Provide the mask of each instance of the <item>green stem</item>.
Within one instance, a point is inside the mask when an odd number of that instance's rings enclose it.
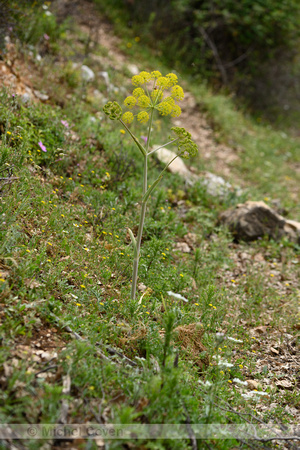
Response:
[[[122,119],[119,119],[120,123],[124,126],[129,133],[133,140],[136,144],[139,149],[143,155],[144,157],[147,153],[147,152],[144,148],[140,143],[136,137],[135,137],[131,131],[123,121]]]
[[[144,224],[145,218],[147,199],[144,200],[144,195],[147,190],[147,154],[144,157],[144,163],[143,186],[143,200],[141,206],[140,220],[139,225],[138,232],[136,240],[136,246],[134,254],[133,269],[132,278],[131,295],[131,299],[135,301],[136,294],[136,290],[138,274],[138,269],[140,253],[141,242]]]
[[[143,184],[143,200],[141,206],[140,220],[139,225],[138,232],[136,240],[136,251],[134,252],[133,271],[132,275],[131,298],[133,300],[135,300],[136,294],[136,290],[138,274],[138,267],[139,263],[141,242],[144,224],[145,220],[146,208],[148,197],[145,200],[145,195],[147,191],[147,180],[148,162],[147,155],[149,148],[151,132],[153,118],[154,108],[151,111],[148,132],[147,136],[146,153],[144,156],[144,161]]]
[[[160,149],[165,147],[176,142],[179,138],[177,138],[161,146],[156,148],[150,152],[149,151],[148,156],[157,151],[160,150]]]

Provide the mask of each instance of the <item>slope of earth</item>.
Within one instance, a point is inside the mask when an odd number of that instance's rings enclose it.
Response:
[[[215,227],[218,214],[239,199],[225,200],[209,196],[201,186],[185,186],[180,178],[168,173],[149,204],[142,250],[138,302],[129,301],[132,251],[127,230],[128,225],[136,233],[140,198],[139,183],[142,166],[132,145],[118,125],[112,126],[100,111],[107,98],[122,101],[131,89],[127,79],[137,70],[149,65],[139,56],[141,67],[136,67],[136,59],[127,52],[128,46],[113,34],[113,29],[97,12],[90,2],[57,2],[57,19],[69,18],[58,37],[46,29],[49,6],[35,12],[33,27],[41,23],[40,38],[36,44],[10,43],[1,63],[1,79],[8,88],[1,91],[0,127],[1,137],[1,274],[0,278],[1,362],[1,423],[104,424],[113,423],[173,423],[192,424],[202,423],[245,424],[245,418],[253,424],[265,423],[273,431],[277,422],[283,428],[300,420],[299,389],[299,247],[285,240],[274,242],[264,238],[252,244],[234,243],[225,229]],[[188,93],[180,120],[193,134],[203,151],[201,159],[193,161],[195,170],[208,169],[231,179],[238,168],[241,156],[222,142],[222,130],[215,131],[198,108],[201,103],[195,94]],[[104,448],[104,440],[92,440],[26,440],[25,448]],[[270,448],[271,443],[258,442],[253,435],[250,442],[239,439],[205,441],[209,448]],[[195,448],[195,436],[189,430],[187,439],[157,442],[158,448]],[[105,441],[110,448],[153,448],[151,441]],[[170,123],[156,121],[155,129],[159,143]],[[88,66],[96,76],[88,82],[82,78],[82,65]],[[280,448],[297,448],[291,439],[274,443]],[[206,93],[207,110],[213,110],[215,98]],[[159,162],[151,161],[151,174],[160,174]],[[24,448],[20,441],[10,439],[3,445]],[[294,143],[284,138],[287,146],[293,153]],[[217,113],[211,122],[222,123]]]

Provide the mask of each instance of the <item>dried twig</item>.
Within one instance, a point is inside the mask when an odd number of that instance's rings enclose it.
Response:
[[[50,370],[55,369],[59,366],[56,365],[53,365],[48,367],[44,369],[43,369],[36,373],[35,372],[35,377],[40,374],[46,372]]]

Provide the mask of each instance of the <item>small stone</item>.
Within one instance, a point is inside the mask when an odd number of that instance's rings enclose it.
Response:
[[[245,381],[247,381],[247,387],[251,390],[257,390],[259,386],[258,382],[254,380],[249,379]]]
[[[21,97],[21,99],[22,103],[26,104],[31,100],[31,96],[27,93],[24,93]]]
[[[94,81],[95,77],[95,73],[87,66],[86,65],[82,65],[81,68],[81,76],[84,81],[89,82]]]
[[[49,99],[49,96],[46,94],[44,94],[37,90],[34,90],[34,93],[37,98],[42,101],[45,101]]]
[[[278,355],[279,353],[279,351],[272,347],[270,347],[270,350],[273,354]]]
[[[183,242],[179,242],[175,243],[174,249],[177,250],[181,251],[183,253],[189,253],[191,252],[191,248],[189,247],[187,243]]]
[[[128,64],[127,67],[131,74],[134,75],[138,75],[140,71],[139,70],[137,66],[133,64]]]
[[[292,382],[286,379],[281,379],[283,380],[279,380],[275,382],[275,385],[280,388],[285,389],[292,389],[293,387],[293,386]]]
[[[282,216],[278,214],[264,202],[260,201],[248,201],[243,204],[239,204],[234,208],[226,211],[220,215],[219,222],[227,226],[237,240],[252,241],[264,236],[268,236],[274,239],[281,239],[284,235],[293,242],[300,243],[300,223],[292,220],[285,220]]]
[[[138,286],[138,290],[142,292],[142,293],[146,291],[147,288],[145,284],[141,283],[139,283]]]
[[[192,181],[195,181],[198,177],[189,170],[185,164],[182,158],[178,157],[169,165],[168,170],[173,173],[177,174],[183,177],[188,184],[192,184]],[[171,151],[166,148],[161,148],[154,153],[159,160],[164,164],[168,164],[172,159],[176,157],[176,153]],[[154,146],[153,150],[160,147],[161,146]]]

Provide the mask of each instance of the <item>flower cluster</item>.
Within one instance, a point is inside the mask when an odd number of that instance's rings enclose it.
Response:
[[[109,116],[110,119],[113,120],[120,119],[122,114],[122,109],[120,105],[116,102],[113,102],[109,101],[103,108],[104,113]]]
[[[122,107],[115,102],[109,102],[104,108],[104,112],[113,120],[120,118],[125,124],[129,124],[136,118],[141,123],[147,123],[150,118],[150,111],[157,110],[160,115],[164,116],[179,117],[181,113],[181,108],[174,102],[184,99],[184,93],[182,87],[178,85],[178,78],[176,74],[170,73],[164,76],[158,71],[149,72],[143,71],[139,74],[132,77],[132,83],[135,88],[130,96],[124,100],[124,105],[130,110],[137,107],[143,110],[134,115],[131,111],[122,112]]]
[[[178,146],[178,154],[183,158],[188,159],[189,157],[193,157],[197,155],[198,153],[198,148],[196,144],[191,138],[191,134],[183,128],[181,127],[172,127],[171,130],[177,135],[178,141],[176,141],[176,145]]]

